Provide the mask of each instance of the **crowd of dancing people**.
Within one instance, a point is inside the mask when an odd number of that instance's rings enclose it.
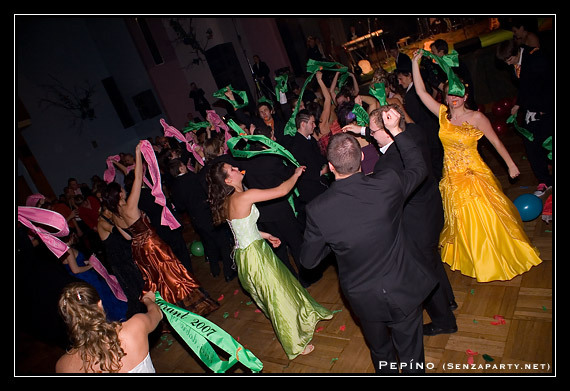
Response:
[[[362,92],[354,74],[325,67],[313,72],[314,79],[300,96],[291,95],[286,111],[278,99],[261,101],[254,106],[236,108],[225,116],[240,127],[222,130],[212,122],[193,131],[194,150],[170,133],[139,142],[134,151],[124,151],[109,159],[105,179],[95,175],[90,186],[71,178],[61,197],[50,200],[38,193],[28,198],[27,206],[54,211],[65,218],[70,233],[61,239],[70,249],[57,258],[22,226],[18,227],[20,266],[25,276],[46,259],[64,268],[68,277],[46,273],[21,282],[22,292],[43,278],[44,298],[57,297],[57,311],[67,327],[71,347],[57,364],[56,372],[155,372],[149,354],[148,335],[161,324],[162,315],[153,298],[156,291],[167,301],[204,317],[221,307],[193,273],[192,260],[180,222],[189,222],[202,243],[212,278],[236,279],[270,321],[289,360],[315,350],[311,342],[316,324],[335,315],[312,297],[307,288],[319,281],[325,264],[336,262],[342,291],[361,327],[377,372],[424,372],[423,336],[457,332],[454,310],[458,307],[443,264],[481,282],[509,280],[541,263],[538,252],[526,235],[518,212],[477,150],[477,141],[484,136],[505,162],[511,179],[520,173],[485,114],[469,105],[473,85],[451,85],[455,79],[435,80],[424,51],[418,50],[411,59],[401,52],[393,72],[377,69],[366,93]],[[527,82],[522,75],[519,111],[540,111],[543,118],[553,114],[532,106],[536,100],[526,98],[536,81]],[[98,261],[114,276],[124,295],[122,300],[94,268]],[[53,307],[47,307],[46,320],[56,322]],[[224,93],[228,101],[238,101],[230,87]],[[423,310],[427,311],[432,322],[423,325]],[[545,159],[536,157],[531,165],[538,167]],[[234,153],[237,149],[248,152],[246,157]],[[242,140],[228,146],[229,137]],[[524,56],[540,56],[526,49]]]

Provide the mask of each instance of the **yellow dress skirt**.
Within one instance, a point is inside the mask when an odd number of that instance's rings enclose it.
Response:
[[[453,125],[446,117],[446,108],[443,104],[440,108],[440,127],[439,136],[444,148],[444,171],[439,186],[442,197],[445,216],[445,224],[440,236],[440,244],[442,261],[448,264],[452,270],[458,270],[463,274],[477,279],[478,283],[500,280],[509,280],[527,271],[533,266],[540,264],[539,252],[530,242],[523,228],[523,224],[518,211],[511,200],[503,193],[500,183],[478,153],[477,142],[483,135],[482,131],[469,124]]]

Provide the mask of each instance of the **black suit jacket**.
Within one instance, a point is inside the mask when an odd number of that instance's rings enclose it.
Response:
[[[414,246],[409,246],[402,224],[404,201],[425,178],[428,169],[410,134],[403,132],[395,137],[395,142],[401,150],[406,169],[400,172],[390,169],[367,176],[359,172],[347,178],[336,180],[328,190],[308,205],[304,242],[301,252],[301,265],[312,269],[332,250],[336,256],[341,288],[356,316],[365,321],[388,321],[392,319],[387,301],[388,297],[407,315],[419,306],[436,285],[435,280],[420,260],[421,255]]]
[[[321,153],[317,141],[312,137],[308,139],[300,133],[296,132],[291,141],[288,148],[300,165],[306,166],[306,170],[297,181],[297,187],[299,191],[299,200],[304,204],[308,203],[328,188],[321,182],[320,170],[328,163],[326,159]]]
[[[174,178],[170,185],[171,198],[178,212],[181,213],[187,212],[194,227],[201,227],[212,228],[213,226],[211,211],[207,200],[207,196],[197,174],[192,172],[189,172],[185,174]]]
[[[404,205],[403,222],[406,235],[419,244],[425,246],[437,244],[439,236],[444,224],[444,216],[443,205],[438,183],[431,172],[430,161],[430,151],[427,144],[423,130],[416,124],[406,124],[406,131],[416,142],[422,153],[423,159],[428,168],[428,175],[423,181],[410,195],[406,200]],[[384,154],[380,153],[380,156],[374,168],[374,174],[387,170],[394,170],[401,173],[405,168],[400,151],[397,145],[393,143]]]
[[[541,50],[537,50],[531,53],[532,48],[525,47],[522,54],[519,84],[519,90],[517,96],[517,104],[522,109],[522,113],[527,110],[534,112],[542,112],[552,114],[554,111],[554,72],[551,64]]]
[[[282,157],[268,154],[269,155],[258,155],[248,159],[238,159],[239,169],[245,169],[244,184],[249,188],[266,189],[276,187],[293,175],[295,169],[292,164],[286,165]],[[293,211],[286,196],[271,200],[255,203],[261,215],[257,222],[280,221],[285,214],[292,214]]]
[[[441,177],[441,173],[443,164],[443,148],[439,139],[439,123],[438,119],[423,103],[417,94],[414,84],[407,92],[404,97],[404,108],[413,121],[422,128],[426,136],[427,143],[431,152],[431,161],[434,172],[433,172],[436,177]]]
[[[277,142],[285,147],[288,140],[284,134],[285,126],[287,122],[281,116],[277,114],[273,114],[272,116],[274,120],[274,135]],[[266,125],[263,119],[256,115],[254,116],[246,114],[243,109],[239,109],[235,111],[236,118],[241,122],[246,125],[247,129],[252,124],[257,127]]]

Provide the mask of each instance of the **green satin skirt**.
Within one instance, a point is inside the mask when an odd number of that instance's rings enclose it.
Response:
[[[254,240],[246,249],[237,249],[235,253],[235,261],[237,266],[239,279],[242,285],[265,315],[270,319],[277,337],[290,360],[294,358],[302,352],[312,339],[316,324],[321,320],[332,318],[333,313],[315,301],[308,292],[282,263],[264,239]]]

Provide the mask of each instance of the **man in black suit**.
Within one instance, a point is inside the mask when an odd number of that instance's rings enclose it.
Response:
[[[439,128],[438,118],[432,114],[421,101],[417,94],[413,83],[413,79],[411,67],[411,61],[409,67],[399,68],[396,71],[398,82],[406,91],[404,98],[404,109],[415,123],[420,125],[425,132],[428,144],[430,148],[431,164],[433,173],[437,180],[441,180],[443,167],[443,148],[438,136]]]
[[[435,287],[436,282],[430,270],[426,269],[421,260],[422,255],[406,236],[402,222],[404,202],[425,178],[428,171],[419,149],[412,138],[398,127],[400,113],[392,110],[383,114],[384,127],[389,129],[401,153],[405,168],[403,171],[388,170],[366,176],[361,172],[360,165],[362,154],[358,141],[351,134],[339,133],[332,136],[327,149],[330,170],[335,174],[335,180],[327,191],[312,201],[307,207],[307,221],[301,255],[301,263],[308,268],[314,267],[332,250],[336,255],[341,288],[360,324],[370,349],[376,372],[424,372],[424,358],[422,320],[422,303]],[[371,132],[378,131],[371,122]]]
[[[258,115],[254,116],[245,113],[242,108],[235,110],[236,119],[245,125],[248,130],[252,124],[256,127],[266,125],[272,128],[273,133],[273,137],[277,142],[287,148],[287,142],[290,142],[290,137],[284,134],[284,130],[287,122],[280,115],[276,113],[273,107],[268,102],[258,102],[256,109]],[[235,100],[233,93],[229,88],[225,93],[229,100]]]
[[[525,148],[531,168],[539,183],[535,195],[540,196],[554,185],[553,178],[548,167],[552,162],[548,157],[548,150],[542,146],[546,139],[553,135],[554,125],[554,73],[552,65],[542,50],[523,45],[519,46],[512,39],[498,44],[496,56],[507,64],[514,67],[519,86],[516,104],[512,109],[511,113],[521,113],[525,123],[520,125],[534,135],[532,141],[525,137],[524,142]]]
[[[305,109],[298,112],[296,119],[296,123],[297,131],[287,147],[299,164],[307,168],[304,173],[297,182],[297,186],[299,193],[297,206],[298,218],[304,228],[305,222],[305,211],[306,205],[319,195],[326,190],[327,186],[322,182],[321,177],[328,172],[327,160],[321,153],[317,142],[312,136],[316,125],[314,116],[307,110]]]
[[[406,200],[404,205],[403,220],[404,230],[409,239],[413,241],[424,255],[423,260],[426,266],[432,270],[439,284],[426,300],[424,306],[432,322],[423,326],[424,335],[435,335],[445,333],[453,333],[457,331],[456,319],[451,310],[457,307],[452,288],[444,268],[439,251],[439,236],[444,224],[444,216],[443,205],[438,185],[429,168],[429,150],[423,130],[415,123],[405,123],[404,114],[400,107],[396,105],[386,105],[370,113],[370,121],[375,129],[379,129],[370,136],[370,129],[353,125],[349,125],[342,129],[374,138],[380,148],[380,156],[373,170],[375,174],[387,170],[394,170],[401,173],[404,169],[404,163],[399,150],[391,136],[383,127],[381,113],[388,111],[392,108],[401,114],[399,127],[412,137],[420,149],[429,172],[426,178]]]
[[[258,227],[261,231],[270,233],[281,240],[281,246],[272,249],[289,270],[303,283],[303,272],[299,260],[300,251],[303,240],[303,230],[287,197],[282,197],[277,199],[256,203],[260,215],[258,219]],[[244,182],[247,188],[267,189],[275,187],[291,177],[295,169],[292,163],[287,163],[281,156],[273,154],[262,154],[246,159],[236,159],[237,168],[245,170]],[[270,130],[266,127],[255,128],[254,134],[264,135],[270,139]],[[289,259],[289,252],[300,273],[293,268]],[[251,148],[266,148],[262,144]]]
[[[210,208],[207,201],[207,196],[196,174],[188,170],[187,166],[181,161],[177,159],[172,159],[169,165],[169,169],[173,179],[170,185],[171,198],[178,212],[182,213],[186,212],[189,215],[192,226],[200,238],[204,249],[204,254],[209,262],[211,274],[215,277],[219,274],[220,270],[218,262],[222,262],[224,277],[227,282],[232,280],[236,276],[236,272],[232,268],[233,262],[231,258],[232,243],[224,227],[214,227]]]

